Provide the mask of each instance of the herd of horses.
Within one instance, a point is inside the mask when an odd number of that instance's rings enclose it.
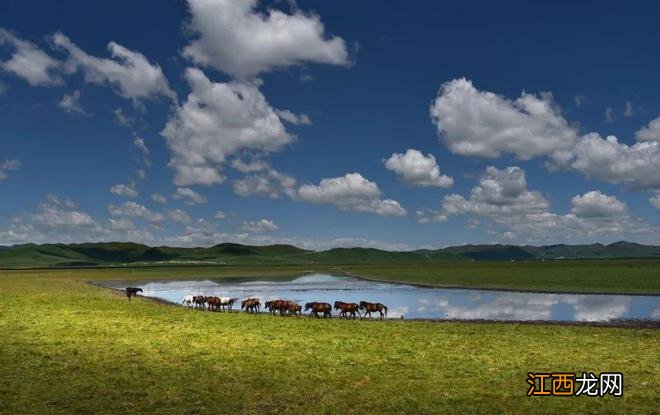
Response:
[[[373,303],[365,301],[359,303],[349,303],[335,300],[333,309],[339,311],[338,316],[346,318],[367,317],[372,317],[372,313],[379,313],[381,319],[387,315],[388,308],[383,303]],[[182,301],[183,306],[211,311],[231,311],[239,298],[196,295],[185,295]],[[303,307],[294,301],[279,299],[264,302],[263,308],[273,315],[303,316]],[[309,312],[309,316],[328,318],[332,316],[333,307],[330,303],[322,302],[309,302],[304,305],[304,313]],[[259,298],[248,298],[240,302],[241,309],[249,313],[261,313],[262,304]],[[129,299],[143,289],[132,287],[126,287],[126,293]]]

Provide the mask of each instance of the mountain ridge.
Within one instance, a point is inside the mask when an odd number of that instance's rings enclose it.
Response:
[[[351,248],[336,248],[320,251],[309,250],[286,244],[264,245],[247,245],[227,242],[208,247],[186,247],[152,246],[129,242],[106,242],[38,244],[31,243],[0,247],[0,268],[61,267],[132,265],[173,265],[182,264],[195,265],[275,265],[359,263],[470,261],[507,261],[530,260],[567,259],[648,258],[660,258],[660,246],[646,245],[624,241],[620,241],[605,245],[600,243],[568,245],[558,244],[541,246],[498,244],[471,244],[435,249],[423,249],[407,251],[390,251],[374,248],[355,247]]]

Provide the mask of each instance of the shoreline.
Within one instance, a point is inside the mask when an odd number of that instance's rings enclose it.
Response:
[[[536,325],[548,325],[569,327],[573,326],[578,327],[604,327],[619,328],[642,329],[660,329],[660,320],[644,319],[617,319],[610,321],[574,321],[552,320],[499,320],[477,319],[459,319],[449,318],[445,319],[435,318],[360,318],[354,320],[377,322],[397,322],[401,321],[410,322],[419,322],[439,324],[448,323],[489,324],[513,324]],[[186,307],[179,303],[172,302],[159,297],[140,295],[132,297],[142,299],[166,306],[176,306],[195,311],[209,311],[207,310],[201,310],[190,307]],[[108,290],[111,292],[125,296],[125,291],[121,289],[109,287],[87,281],[87,284]],[[267,312],[247,313],[238,309],[236,310],[217,312],[218,313],[240,313],[262,315],[270,316]],[[334,319],[345,320],[352,320],[350,319],[333,316]],[[302,317],[313,318],[304,314]]]

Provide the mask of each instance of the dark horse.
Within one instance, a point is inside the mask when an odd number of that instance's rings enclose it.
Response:
[[[370,318],[372,312],[379,312],[381,320],[386,314],[388,310],[386,306],[381,303],[372,303],[361,300],[359,308],[365,310],[365,318],[368,314]]]
[[[317,302],[310,302],[305,304],[305,312],[311,309],[310,316],[313,314],[315,317],[319,318],[319,313],[323,312],[323,317],[331,317],[331,312],[332,308],[329,303]]]
[[[359,310],[359,305],[355,303],[347,303],[339,301],[335,301],[334,306],[334,310],[341,310],[339,314],[340,317],[348,317],[348,312],[354,318],[356,318],[356,313],[361,317]]]
[[[131,297],[137,295],[138,292],[142,292],[144,291],[140,288],[136,287],[127,287],[125,291],[126,291],[126,294],[130,302]]]
[[[245,309],[246,311],[252,313],[261,311],[260,310],[261,304],[258,298],[249,298],[241,302],[241,309]]]

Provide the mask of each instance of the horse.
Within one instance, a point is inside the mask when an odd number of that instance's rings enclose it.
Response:
[[[332,309],[330,303],[316,302],[309,302],[305,304],[305,312],[311,309],[310,316],[313,314],[315,317],[319,318],[319,312],[323,312],[323,318],[327,317],[331,318],[331,311]]]
[[[249,298],[241,302],[241,309],[245,309],[247,313],[248,312],[254,313],[255,312],[260,312],[261,303],[260,302],[258,298]]]
[[[132,296],[136,296],[138,292],[142,292],[144,291],[140,288],[136,287],[127,287],[125,291],[128,298],[130,302],[130,300]]]
[[[218,311],[220,304],[220,298],[215,296],[210,296],[212,297],[206,297],[206,302],[208,306],[208,310],[211,311]]]
[[[274,306],[274,301],[270,300],[272,301],[266,301],[264,304],[264,308],[268,310],[269,314],[274,314],[275,311]]]
[[[182,301],[182,304],[189,307],[193,305],[194,301],[194,296],[190,295],[185,295]]]
[[[194,296],[193,299],[193,303],[195,304],[195,308],[204,308],[204,306],[207,300],[207,297],[203,296]]]
[[[286,305],[285,306],[290,315],[294,315],[299,314],[297,315],[302,315],[302,306],[292,301],[286,301]]]
[[[218,306],[224,311],[225,307],[227,307],[229,311],[231,311],[234,303],[238,300],[238,298],[220,297],[219,298],[219,302]]]
[[[335,301],[334,306],[334,310],[341,310],[339,316],[348,317],[347,312],[354,318],[356,318],[356,313],[361,317],[362,317],[359,311],[359,305],[355,303],[347,303],[339,301]]]
[[[370,318],[372,312],[379,312],[381,320],[387,314],[388,308],[381,303],[372,303],[361,300],[359,308],[365,310],[364,318],[368,314]]]

